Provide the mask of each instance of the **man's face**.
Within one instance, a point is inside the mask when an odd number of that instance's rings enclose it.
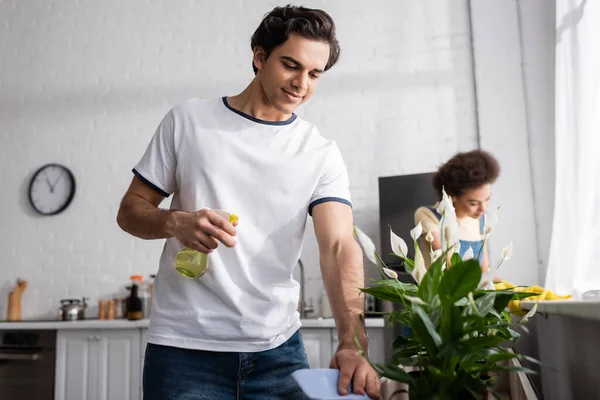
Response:
[[[298,106],[308,100],[316,88],[320,76],[323,72],[328,61],[330,48],[328,43],[310,40],[296,34],[291,34],[286,42],[273,50],[267,59],[261,47],[256,47],[254,51],[254,63],[258,70],[257,76],[262,86],[265,97],[265,102],[283,114],[292,114]]]

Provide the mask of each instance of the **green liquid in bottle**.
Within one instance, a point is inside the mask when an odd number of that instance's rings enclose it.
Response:
[[[196,279],[205,274],[208,269],[209,263],[209,255],[186,247],[179,251],[175,257],[174,264],[175,269],[184,277],[192,279]],[[236,214],[230,213],[220,210],[212,210],[228,221],[233,224],[237,224],[239,218]]]
[[[176,256],[174,262],[175,269],[184,277],[192,279],[196,279],[205,274],[208,269],[209,262],[209,258],[207,254],[188,248],[183,248]]]

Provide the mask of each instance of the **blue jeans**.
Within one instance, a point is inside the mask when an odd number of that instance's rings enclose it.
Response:
[[[295,370],[309,368],[300,331],[297,331],[294,335],[279,347],[266,351],[250,353],[224,352],[216,352],[184,349],[152,344],[148,344],[146,348],[143,376],[143,400],[283,400],[305,400],[306,398],[291,375]]]

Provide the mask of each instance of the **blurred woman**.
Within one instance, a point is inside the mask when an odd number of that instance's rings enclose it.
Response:
[[[433,178],[433,185],[438,195],[438,203],[430,206],[424,206],[417,209],[414,216],[416,225],[421,222],[423,229],[422,240],[430,232],[428,239],[431,243],[433,250],[438,250],[442,246],[438,226],[441,216],[437,211],[443,188],[451,199],[455,209],[459,230],[460,254],[463,258],[470,248],[474,258],[478,258],[484,272],[488,272],[488,255],[487,246],[484,242],[485,213],[490,202],[492,185],[499,176],[500,168],[496,159],[488,152],[481,150],[473,150],[473,151],[458,153],[439,168]],[[429,244],[420,240],[422,249],[428,249],[422,252],[429,266],[428,254]]]

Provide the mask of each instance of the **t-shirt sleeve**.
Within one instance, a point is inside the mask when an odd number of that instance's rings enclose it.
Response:
[[[416,226],[420,221],[423,229],[423,234],[427,234],[430,230],[433,234],[439,232],[438,222],[439,223],[437,218],[429,208],[425,207],[419,207],[415,212],[414,217],[414,221]]]
[[[330,201],[337,201],[348,205],[352,207],[347,169],[340,151],[335,143],[332,143],[320,175],[318,183],[310,199],[309,214],[312,215],[312,209],[319,204]]]
[[[177,163],[174,140],[174,120],[172,110],[167,113],[158,126],[155,133],[144,154],[141,159],[133,169],[133,173],[146,184],[163,196],[167,197],[175,191],[176,185],[176,167]]]

